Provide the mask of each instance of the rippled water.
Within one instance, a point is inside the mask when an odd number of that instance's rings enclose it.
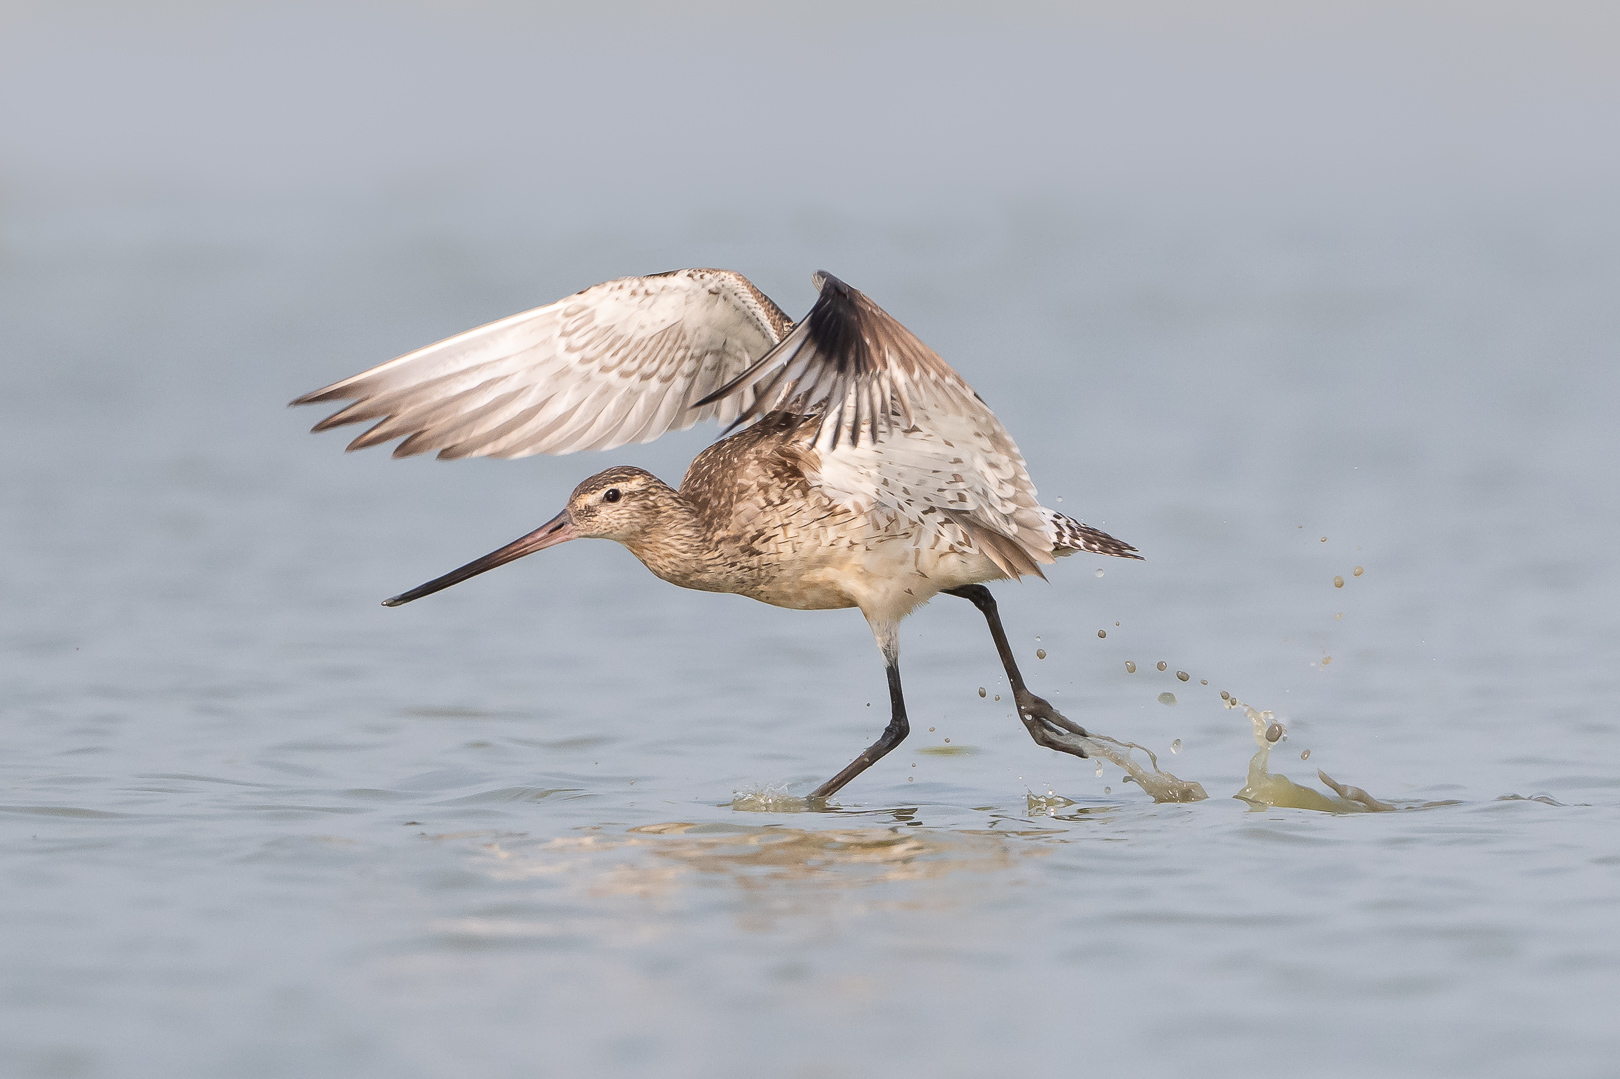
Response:
[[[3,247],[0,703],[0,984],[4,1071],[33,1076],[859,1075],[1299,1072],[1316,1075],[1602,1075],[1620,1050],[1620,901],[1615,428],[1620,271],[1614,223],[1562,215],[1361,222],[1180,221],[1025,205],[891,223],[812,212],[781,226],[675,221],[659,231],[505,225],[467,210],[410,204],[12,216]],[[517,462],[397,462],[304,433],[319,414],[281,408],[292,396],[424,342],[613,275],[685,264],[736,265],[797,313],[821,264],[871,293],[959,367],[1018,437],[1044,496],[1143,549],[1146,563],[1068,559],[1047,584],[1001,585],[1004,614],[1032,687],[1092,729],[1143,744],[1212,797],[1196,804],[1155,805],[1119,771],[1035,748],[1013,717],[989,638],[969,605],[941,598],[905,624],[902,661],[915,733],[821,813],[779,812],[868,743],[884,720],[882,666],[856,612],[793,612],[663,585],[612,544],[570,543],[397,611],[377,604],[550,518],[578,478],[618,460],[675,479],[708,432],[623,451]],[[1255,732],[1224,690],[1287,724],[1268,767],[1322,792],[1316,769],[1405,810],[1338,815],[1242,802]]]

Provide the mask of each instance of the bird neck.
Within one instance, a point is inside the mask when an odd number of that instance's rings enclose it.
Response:
[[[709,583],[719,570],[715,564],[713,544],[697,507],[675,490],[665,487],[658,501],[655,519],[636,534],[620,541],[650,570],[661,579],[680,586],[705,590],[722,590]]]

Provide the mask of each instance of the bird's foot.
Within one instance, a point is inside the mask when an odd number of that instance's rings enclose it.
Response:
[[[1035,741],[1042,746],[1084,758],[1088,756],[1084,746],[1077,739],[1087,737],[1088,733],[1083,727],[1067,719],[1046,700],[1028,691],[1015,692],[1015,701],[1020,718]]]

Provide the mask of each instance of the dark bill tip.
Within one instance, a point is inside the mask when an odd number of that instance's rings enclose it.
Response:
[[[571,520],[566,509],[546,525],[512,543],[429,582],[383,601],[384,607],[397,607],[438,591],[531,553],[576,538]]]

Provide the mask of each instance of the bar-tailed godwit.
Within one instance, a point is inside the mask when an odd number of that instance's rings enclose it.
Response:
[[[941,358],[862,293],[824,272],[814,276],[820,298],[797,325],[745,277],[725,269],[687,269],[602,283],[563,300],[462,333],[296,399],[293,404],[353,400],[313,429],[380,420],[349,444],[350,451],[401,438],[395,457],[437,451],[440,458],[558,454],[644,442],[712,417],[736,430],[697,455],[677,490],[637,467],[612,467],[579,483],[562,512],[533,533],[384,603],[404,604],[526,555],[578,537],[607,538],[623,544],[657,576],[681,587],[743,595],[793,610],[859,607],[871,627],[885,662],[893,716],[878,740],[809,796],[826,799],[901,742],[909,732],[899,673],[898,624],[939,592],[965,598],[983,612],[1009,680],[1019,716],[1036,743],[1083,757],[1086,751],[1069,736],[1087,734],[1024,685],[986,581],[1043,575],[1041,566],[1076,551],[1136,559],[1135,548],[1039,504],[1019,449],[985,403]]]

